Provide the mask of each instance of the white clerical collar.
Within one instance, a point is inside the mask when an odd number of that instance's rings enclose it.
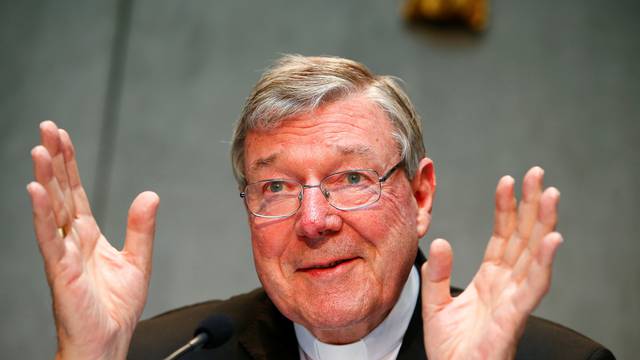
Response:
[[[420,280],[415,266],[413,266],[398,300],[386,318],[372,331],[362,339],[350,344],[342,345],[335,345],[323,343],[314,337],[306,328],[294,322],[295,333],[300,347],[301,359],[323,360],[327,359],[338,360],[366,360],[395,359],[399,351],[404,334],[409,324],[416,305],[419,292]]]

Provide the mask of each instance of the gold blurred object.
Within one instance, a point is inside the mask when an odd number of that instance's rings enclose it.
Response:
[[[66,232],[65,232],[64,228],[60,227],[56,230],[58,230],[58,233],[62,239],[63,238],[66,236]]]
[[[481,31],[485,29],[487,25],[488,9],[488,0],[407,0],[403,9],[404,18],[410,21],[418,21],[423,20],[438,23],[462,23],[474,31]]]

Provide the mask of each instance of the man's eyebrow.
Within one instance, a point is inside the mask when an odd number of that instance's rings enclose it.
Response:
[[[357,144],[341,145],[339,144],[334,146],[341,155],[345,156],[354,155],[358,155],[363,156],[367,158],[373,158],[373,150],[368,146],[364,144]],[[250,168],[253,172],[270,166],[278,159],[279,153],[274,153],[270,155],[262,158],[255,159],[251,164]]]
[[[373,158],[373,151],[370,146],[363,144],[351,144],[347,145],[336,145],[337,150],[343,155],[347,156],[348,155],[360,155],[369,158]]]
[[[274,163],[277,158],[279,154],[278,153],[274,153],[270,155],[269,156],[257,159],[252,162],[250,166],[250,169],[254,171],[258,170],[262,168],[268,167]]]

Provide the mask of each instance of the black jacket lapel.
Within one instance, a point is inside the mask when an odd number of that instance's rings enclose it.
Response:
[[[420,288],[418,298],[411,320],[403,338],[402,344],[397,359],[400,360],[404,360],[427,359],[424,343],[423,325],[421,307],[421,285]],[[426,258],[419,248],[414,265],[416,266],[419,274],[421,274],[421,267],[426,262]]]
[[[293,323],[282,315],[271,301],[265,294],[264,298],[256,304],[258,316],[249,324],[244,332],[240,334],[238,340],[241,345],[253,359],[299,359],[299,354],[298,345],[293,327]]]

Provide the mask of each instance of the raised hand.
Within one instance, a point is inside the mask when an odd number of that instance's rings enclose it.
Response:
[[[523,180],[522,200],[517,208],[514,193],[514,179],[508,176],[502,177],[497,186],[494,231],[487,247],[483,261],[478,271],[464,292],[455,298],[450,295],[450,280],[453,257],[452,249],[446,240],[439,239],[432,242],[429,253],[429,261],[422,267],[422,298],[425,345],[429,359],[508,359],[514,357],[518,341],[523,331],[527,318],[547,292],[550,285],[553,259],[562,239],[561,235],[554,231],[557,220],[557,206],[560,194],[557,189],[550,187],[543,191],[543,170],[537,166],[528,171]]]
[[[100,230],[91,212],[87,197],[81,183],[72,143],[68,134],[49,120],[40,124],[41,144],[32,149],[32,156],[36,181],[30,183],[27,187],[32,202],[34,227],[53,299],[53,307],[58,339],[58,358],[73,359],[125,358],[131,336],[145,304],[151,269],[151,256],[156,214],[160,199],[154,192],[145,192],[138,195],[130,207],[124,248],[121,252],[113,248]]]

